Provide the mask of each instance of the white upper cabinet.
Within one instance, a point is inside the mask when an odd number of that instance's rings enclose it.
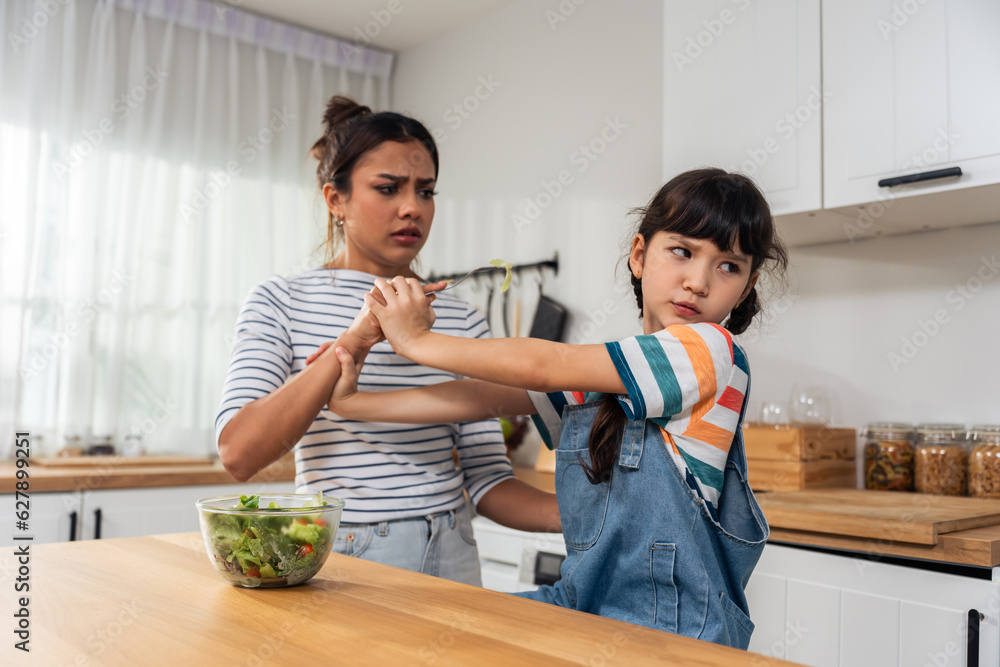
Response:
[[[885,223],[906,225],[907,229],[1000,221],[1000,142],[1000,1],[991,0],[829,0],[823,3],[823,77],[827,98],[824,108],[824,207],[869,207]],[[927,175],[958,167],[963,175],[919,180],[903,185],[880,187],[878,182],[897,177]]]
[[[742,172],[754,178],[765,193],[775,215],[812,211],[822,208],[821,139],[820,0],[666,0],[665,7],[664,86],[664,179],[697,166],[715,166]]]

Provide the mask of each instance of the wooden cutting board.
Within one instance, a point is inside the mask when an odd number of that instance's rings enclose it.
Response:
[[[967,529],[1000,524],[1000,500],[959,497],[935,496],[926,494],[850,489],[822,489],[757,494],[757,498],[771,527],[891,541],[935,545],[938,535]]]
[[[48,457],[30,458],[31,463],[47,467],[96,467],[109,465],[118,467],[151,466],[200,465],[210,465],[213,460],[206,457],[196,457],[176,455],[147,455],[135,457],[126,457],[118,455],[84,455],[82,456]]]

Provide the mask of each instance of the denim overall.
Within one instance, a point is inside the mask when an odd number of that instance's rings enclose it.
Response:
[[[556,453],[556,488],[567,552],[558,582],[520,596],[746,650],[753,628],[744,591],[770,531],[747,482],[747,466],[741,427],[738,431],[727,459],[717,521],[682,477],[656,424],[645,420],[627,422],[618,458],[609,480],[593,486],[587,479],[579,460],[589,463],[588,438],[599,402],[565,407],[562,433]]]

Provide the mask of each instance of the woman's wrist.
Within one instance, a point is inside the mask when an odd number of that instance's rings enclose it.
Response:
[[[356,364],[361,365],[370,350],[370,346],[365,343],[363,339],[350,330],[348,330],[341,334],[338,338],[334,345],[330,347],[327,351],[333,353],[335,348],[340,347],[344,348],[353,358]]]

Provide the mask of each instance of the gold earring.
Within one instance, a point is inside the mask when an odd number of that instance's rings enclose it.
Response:
[[[338,227],[343,227],[344,223],[344,219],[342,218],[334,218],[335,225]]]

